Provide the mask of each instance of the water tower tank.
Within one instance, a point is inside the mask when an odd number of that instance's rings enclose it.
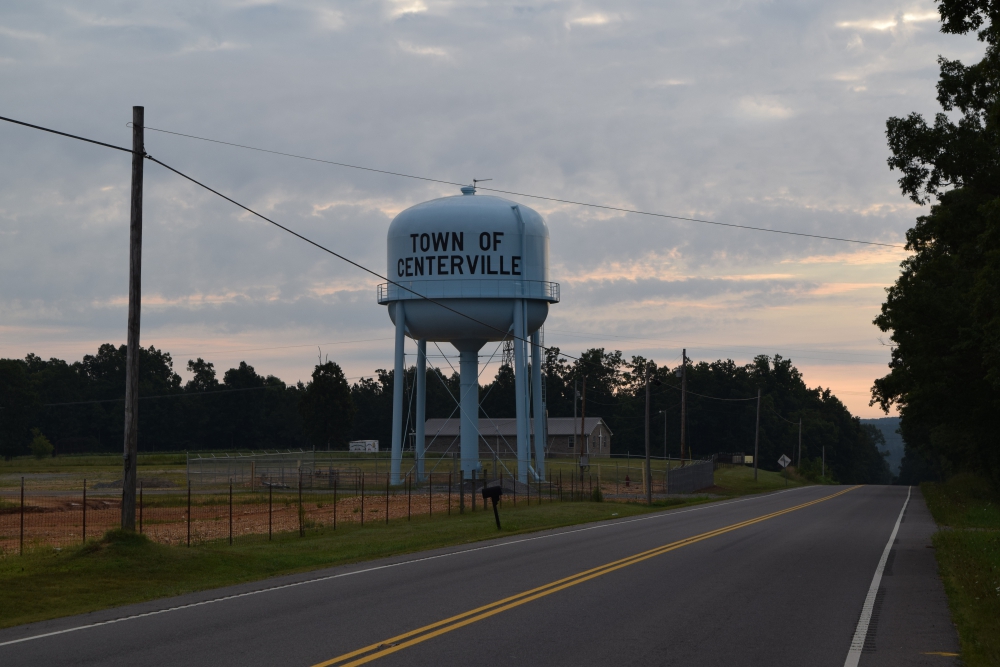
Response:
[[[461,451],[463,475],[468,476],[478,468],[478,352],[489,341],[514,341],[518,426],[518,476],[526,482],[530,466],[528,454],[528,413],[535,407],[535,475],[542,473],[544,461],[539,340],[538,330],[547,317],[549,304],[559,302],[559,284],[549,282],[548,261],[549,233],[541,216],[530,208],[499,197],[475,194],[475,187],[462,187],[462,194],[421,203],[399,213],[389,227],[387,249],[389,283],[379,285],[378,301],[386,305],[396,329],[396,378],[402,377],[404,335],[417,340],[417,474],[422,476],[423,423],[423,385],[427,341],[451,343],[461,352]],[[393,476],[398,480],[402,446],[402,383],[395,382],[393,424]],[[531,387],[527,379],[529,347],[532,367]]]

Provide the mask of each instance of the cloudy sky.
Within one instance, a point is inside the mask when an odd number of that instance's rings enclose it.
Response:
[[[886,164],[885,121],[891,115],[935,112],[936,56],[975,60],[983,51],[975,39],[940,35],[934,3],[923,0],[724,2],[479,2],[418,0],[354,2],[56,2],[7,0],[0,9],[0,114],[121,145],[130,145],[131,105],[145,105],[147,126],[331,160],[459,182],[492,177],[491,186],[521,192],[790,231],[898,243],[921,209],[902,197]],[[829,386],[860,416],[878,416],[868,404],[870,382],[884,373],[888,352],[872,322],[905,254],[902,250],[760,233],[514,198],[542,213],[551,229],[551,278],[561,283],[563,301],[550,312],[545,341],[572,353],[598,345],[675,364],[683,347],[697,360],[781,353],[803,370],[807,384]],[[148,162],[145,183],[142,343],[170,350],[183,377],[186,360],[201,355],[223,370],[242,360],[290,382],[308,378],[320,347],[354,379],[392,363],[391,322],[375,299],[375,279],[312,248]],[[80,358],[103,342],[124,343],[127,306],[129,155],[0,123],[0,356]],[[424,200],[458,193],[454,187],[264,154],[147,131],[147,152],[360,262],[384,271],[386,230],[395,213]]]

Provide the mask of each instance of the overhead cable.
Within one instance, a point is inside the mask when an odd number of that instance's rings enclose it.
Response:
[[[426,296],[363,265],[305,236],[273,220],[184,173],[147,154],[146,158],[185,179],[197,185],[259,218],[335,257],[369,274],[410,293],[419,299],[425,300],[468,320],[516,340],[520,340],[529,345],[534,345],[530,339],[514,335],[453,308],[436,299]],[[557,350],[557,354],[573,359],[578,358]],[[537,346],[547,351],[552,348]]]
[[[373,270],[310,239],[248,207],[144,152],[143,157],[165,168],[179,176],[195,184],[275,226],[359,269],[410,293],[416,297],[427,301],[464,318],[495,331],[505,336],[510,335],[513,339],[522,341],[531,346],[536,345],[528,338],[522,338],[454,309],[435,299],[426,296]],[[136,151],[48,128],[19,121],[0,116],[1,120],[122,151],[132,153]],[[557,351],[562,356],[573,359],[579,358]],[[539,347],[549,352],[550,348],[539,345]]]
[[[482,186],[475,186],[480,190],[559,203],[632,214],[747,230],[875,246],[903,248],[904,246],[897,244],[868,241],[743,225],[648,211],[565,199]],[[219,140],[146,126],[144,129],[207,142],[336,166],[405,178],[461,187],[468,184],[436,178],[421,176],[328,160]]]

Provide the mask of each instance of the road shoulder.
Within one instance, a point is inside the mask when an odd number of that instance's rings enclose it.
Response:
[[[937,527],[921,494],[913,494],[887,561],[860,665],[864,667],[901,666],[960,666],[958,635],[951,618],[944,586],[940,578],[932,543]]]

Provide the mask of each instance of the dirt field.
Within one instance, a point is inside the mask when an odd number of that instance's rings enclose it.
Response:
[[[189,526],[191,543],[229,539],[231,533],[234,541],[267,539],[269,528],[273,533],[299,531],[298,497],[295,493],[274,493],[269,507],[267,493],[238,493],[233,496],[231,530],[229,497],[225,494],[193,495],[189,522],[186,494],[148,495],[141,512],[142,532],[155,541],[167,544],[187,544]],[[28,495],[25,499],[23,518],[23,543],[25,548],[53,547],[58,548],[81,543],[84,538],[84,514],[86,519],[86,537],[95,538],[120,524],[120,497],[88,495],[85,513],[81,496]],[[385,495],[346,496],[325,495],[321,500],[308,493],[302,504],[302,523],[306,531],[320,526],[333,528],[335,504],[337,525],[361,523],[385,523],[387,504]],[[388,502],[389,520],[404,520],[408,516],[446,515],[448,511],[449,493],[436,491],[431,497],[424,490],[409,497],[404,492],[389,495]],[[15,553],[21,548],[22,516],[19,496],[6,493],[0,496],[0,553]],[[459,512],[459,499],[456,491],[450,498],[452,512]],[[517,502],[539,503],[534,492],[530,500],[521,494]],[[477,511],[483,511],[482,498],[476,497]],[[471,497],[466,494],[466,512],[471,510]],[[543,502],[549,502],[548,495],[543,494]],[[508,495],[507,503],[515,500]]]
[[[268,491],[239,489],[233,495],[231,521],[228,489],[194,493],[189,518],[186,493],[177,489],[146,489],[137,524],[141,521],[142,532],[155,541],[167,544],[187,544],[189,537],[192,544],[215,540],[245,541],[267,539],[268,533],[297,532],[300,526],[298,493],[294,490],[272,490],[269,510]],[[86,538],[93,539],[120,525],[120,491],[102,483],[102,488],[89,492],[84,513],[82,489],[58,489],[30,490],[26,493],[22,515],[19,489],[0,489],[0,553],[17,553],[23,544],[25,549],[58,548],[79,544]],[[448,510],[449,494],[436,486],[432,498],[426,489],[414,489],[410,498],[402,488],[390,492],[387,506],[385,494],[366,494],[363,498],[355,493],[307,492],[303,495],[301,523],[304,530],[334,526],[334,505],[336,505],[336,525],[385,522],[387,509],[390,520],[404,520],[407,516],[446,515]],[[623,501],[644,499],[641,485],[605,483],[601,485],[605,498]],[[589,497],[598,480],[588,478],[581,488],[567,483],[563,492],[568,500],[572,489],[578,497]],[[509,494],[503,500],[508,503],[539,503],[539,489],[533,486],[529,498],[522,490],[516,499]],[[541,502],[558,499],[558,489],[541,489]],[[452,512],[459,511],[457,488],[450,496]],[[476,497],[477,510],[484,510],[481,497]],[[466,493],[466,508],[470,511],[471,497]]]

